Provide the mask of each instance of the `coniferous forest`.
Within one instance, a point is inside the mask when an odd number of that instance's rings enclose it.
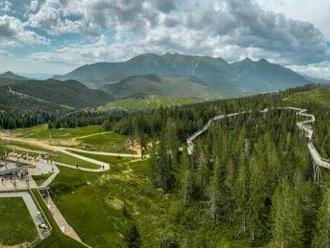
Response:
[[[83,111],[64,115],[58,114],[40,114],[35,117],[31,116],[26,120],[20,116],[2,113],[1,120],[2,127],[9,128],[35,125],[41,123],[48,123],[48,128],[72,128],[90,125],[102,125],[104,130],[108,130],[138,139],[144,150],[150,154],[148,176],[154,187],[164,192],[172,202],[164,214],[170,226],[165,228],[158,242],[160,247],[262,247],[297,248],[301,247],[328,248],[330,244],[330,194],[328,190],[330,183],[329,172],[321,168],[321,180],[315,180],[315,172],[307,147],[308,140],[296,126],[296,122],[302,119],[293,110],[271,110],[267,113],[259,113],[267,107],[294,106],[306,108],[316,116],[314,141],[324,158],[330,158],[330,126],[329,119],[330,107],[320,107],[317,103],[311,102],[295,103],[291,97],[298,93],[313,90],[315,86],[309,86],[280,92],[249,97],[201,103],[182,107],[164,108],[130,113],[124,111],[106,112]],[[214,116],[248,110],[252,112],[214,122],[206,132],[195,140],[194,151],[190,156],[187,152],[186,139]],[[141,227],[134,225],[129,235],[128,244],[137,245],[132,247],[149,247],[140,238]]]

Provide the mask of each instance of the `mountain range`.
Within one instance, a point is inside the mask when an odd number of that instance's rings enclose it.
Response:
[[[229,63],[221,58],[216,58],[205,56],[193,56],[167,53],[166,55],[143,54],[124,62],[110,63],[105,62],[82,66],[65,75],[53,77],[59,80],[76,80],[83,83],[90,88],[103,89],[116,96],[116,90],[127,89],[132,86],[139,87],[139,91],[148,91],[151,83],[157,83],[161,77],[162,85],[168,84],[168,81],[174,82],[184,78],[186,87],[195,89],[197,86],[204,89],[206,96],[210,92],[218,96],[229,96],[246,95],[283,89],[299,86],[312,83],[312,81],[293,71],[280,65],[271,63],[264,59],[253,61],[249,58],[233,63]],[[150,75],[158,76],[157,81],[150,80]],[[123,96],[128,97],[127,90]],[[119,92],[116,98],[121,97]],[[189,94],[189,89],[184,93]],[[149,84],[145,83],[149,80]],[[191,97],[195,97],[192,93]],[[133,91],[132,94],[137,92]]]
[[[289,69],[277,64],[271,63],[263,59],[254,62],[249,58],[233,63],[228,63],[223,59],[204,56],[193,56],[168,53],[164,55],[144,54],[133,58],[125,62],[111,63],[97,63],[80,67],[65,75],[46,80],[33,80],[8,72],[0,74],[0,110],[13,111],[11,110],[34,112],[38,111],[71,110],[100,106],[112,101],[124,99],[149,99],[148,96],[153,96],[156,100],[158,95],[165,103],[164,98],[175,99],[190,99],[189,101],[209,100],[221,97],[249,95],[263,92],[267,92],[295,87],[313,83],[329,83],[325,80],[320,80],[296,73]]]

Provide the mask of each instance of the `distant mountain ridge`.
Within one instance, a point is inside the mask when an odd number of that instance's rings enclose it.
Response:
[[[29,79],[28,78],[18,75],[10,71],[7,71],[7,72],[0,74],[0,78],[7,79],[25,80]]]
[[[81,83],[73,80],[64,82],[52,79],[43,81],[39,80],[28,80],[14,79],[0,78],[0,110],[8,111],[27,112],[32,113],[42,111],[71,110],[70,111],[87,107],[94,107],[106,103],[113,98],[107,93],[103,91],[90,89]]]
[[[242,95],[282,89],[299,86],[311,83],[311,81],[287,68],[276,64],[271,63],[263,59],[258,61],[254,61],[247,59],[231,64],[220,58],[216,58],[205,56],[193,56],[167,53],[166,55],[143,54],[133,58],[125,62],[111,63],[105,62],[82,66],[67,74],[62,76],[54,77],[59,80],[67,80],[71,79],[79,81],[92,88],[102,88],[109,84],[118,83],[132,76],[155,75],[163,77],[193,77],[199,79],[199,84],[204,86],[211,90],[215,90],[225,95]]]

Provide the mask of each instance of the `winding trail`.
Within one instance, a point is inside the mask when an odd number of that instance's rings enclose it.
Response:
[[[78,159],[97,165],[99,168],[95,169],[91,168],[87,168],[79,166],[71,165],[63,163],[56,162],[57,165],[62,166],[69,168],[87,172],[102,172],[106,171],[110,169],[110,164],[78,154],[74,153],[75,152],[103,156],[111,156],[129,158],[140,158],[140,155],[135,154],[117,153],[90,151],[79,149],[67,147],[50,145],[42,141],[21,138],[9,136],[2,136],[1,139],[8,141],[16,142],[35,146],[40,147],[47,150],[55,152],[59,152]]]
[[[280,107],[278,108],[269,108],[272,110],[280,109],[281,110],[289,110],[296,111],[297,115],[308,118],[310,118],[306,120],[297,122],[296,124],[299,129],[303,131],[308,139],[308,149],[313,161],[315,165],[328,169],[330,169],[330,160],[324,159],[320,154],[314,145],[312,140],[313,136],[313,131],[312,126],[316,120],[315,115],[307,113],[308,110],[294,107]],[[194,148],[194,140],[206,131],[207,131],[213,122],[232,117],[240,115],[253,113],[251,111],[246,111],[242,112],[233,113],[225,115],[219,115],[212,118],[199,130],[194,133],[186,139],[188,154],[192,155]],[[258,112],[262,113],[268,113],[269,109],[265,109]]]

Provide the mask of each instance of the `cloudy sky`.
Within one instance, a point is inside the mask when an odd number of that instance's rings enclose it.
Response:
[[[273,62],[280,63],[300,72],[307,73],[311,75],[330,79],[330,0],[175,0],[0,0],[0,71],[11,70],[18,73],[42,74],[47,75],[65,73],[83,64],[104,61],[122,61],[145,52],[161,54],[168,52],[221,57],[229,61],[235,61],[248,57],[254,59],[265,58]]]

